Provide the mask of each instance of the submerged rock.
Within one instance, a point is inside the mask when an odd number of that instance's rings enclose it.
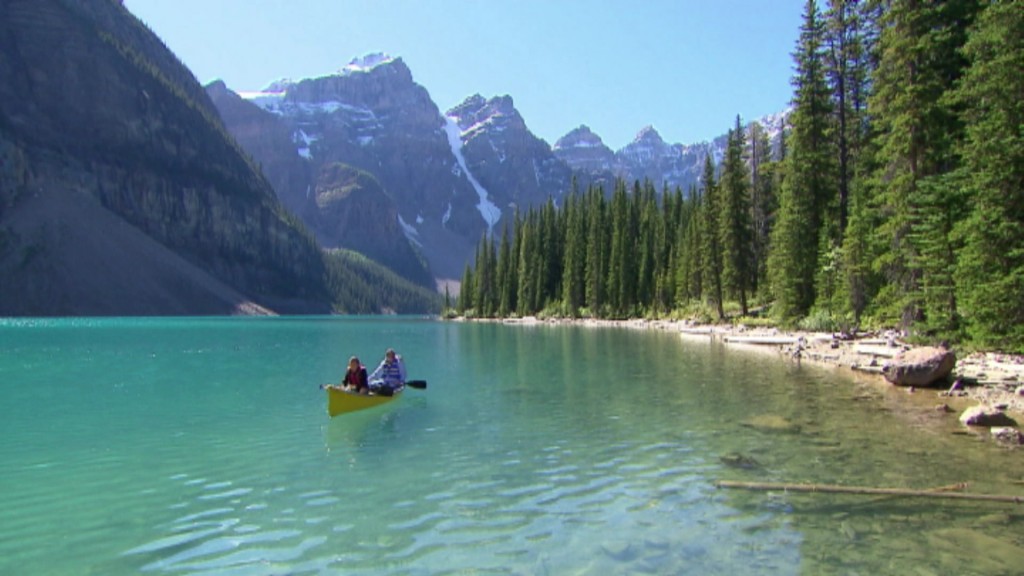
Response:
[[[1024,445],[1024,433],[1013,427],[993,427],[989,430],[993,438],[1002,443],[1013,445]]]
[[[619,541],[615,542],[605,543],[601,544],[601,548],[608,557],[620,562],[629,561],[636,557],[637,552],[632,544],[627,541]]]
[[[781,416],[768,414],[764,414],[746,420],[741,423],[743,426],[769,432],[794,433],[799,433],[802,428],[798,425]]]
[[[727,466],[744,469],[756,469],[761,467],[761,465],[757,460],[752,457],[733,452],[720,456],[720,461]]]
[[[959,419],[963,424],[971,426],[992,427],[1013,427],[1018,424],[1002,410],[992,406],[979,405],[969,408],[962,413]]]

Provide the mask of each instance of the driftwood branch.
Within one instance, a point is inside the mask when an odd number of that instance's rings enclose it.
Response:
[[[957,485],[929,490],[920,490],[889,488],[877,488],[835,485],[810,484],[769,483],[724,481],[719,481],[715,485],[720,488],[736,488],[752,490],[771,491],[812,492],[913,497],[941,498],[948,499],[992,501],[999,502],[1024,503],[1024,496],[995,495],[957,492],[949,491],[957,489]]]

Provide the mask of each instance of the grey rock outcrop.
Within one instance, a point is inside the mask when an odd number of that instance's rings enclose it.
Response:
[[[216,98],[229,129],[255,157],[268,158],[263,167],[281,199],[315,229],[324,216],[308,206],[316,180],[326,166],[340,163],[372,175],[393,205],[397,221],[379,224],[400,229],[427,260],[432,273],[441,277],[458,277],[487,226],[476,206],[479,197],[454,156],[446,127],[447,123],[425,89],[414,81],[410,70],[401,59],[375,55],[352,62],[337,74],[279,84],[259,93],[246,93],[241,95],[273,117],[289,137],[276,139],[275,149],[260,151],[261,134],[246,134],[247,126],[228,113],[229,98]],[[298,157],[306,167],[305,178],[290,176],[291,162],[274,161],[273,157]],[[428,272],[403,268],[401,275],[421,280]],[[218,90],[213,84],[207,90]]]
[[[572,171],[555,156],[548,144],[531,133],[508,95],[487,100],[479,95],[474,95],[448,111],[445,117],[457,124],[462,145],[461,152],[468,168],[490,201],[500,212],[499,221],[510,222],[517,207],[526,208],[539,205],[551,198],[558,202],[571,185]]]
[[[956,364],[956,357],[953,351],[937,347],[923,347],[901,352],[895,356],[883,366],[883,374],[887,381],[895,385],[924,387],[935,385],[944,385]]]
[[[118,3],[101,0],[3,0],[0,9],[0,215],[0,315],[177,314],[224,314],[263,307],[283,311],[330,311],[331,298],[324,281],[325,262],[313,240],[286,215],[268,183],[224,129],[215,108],[195,78],[147,28]]]

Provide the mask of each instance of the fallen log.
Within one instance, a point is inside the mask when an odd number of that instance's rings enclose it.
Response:
[[[997,502],[1024,503],[1024,496],[1018,496],[983,494],[956,492],[945,490],[919,490],[892,488],[878,488],[836,485],[815,484],[767,483],[726,481],[716,481],[716,487],[723,488],[733,488],[764,491],[780,490],[782,491],[801,492],[842,493],[850,494],[937,498],[967,500],[993,501]]]
[[[853,351],[859,354],[877,357],[892,358],[903,349],[899,348],[884,346],[871,346],[859,344],[853,345]]]
[[[793,344],[797,343],[798,338],[794,337],[780,336],[725,336],[723,339],[724,342],[729,343],[759,345],[780,345]]]
[[[927,491],[931,492],[958,491],[965,489],[969,484],[965,482],[962,482],[949,485],[937,487],[932,488]]]

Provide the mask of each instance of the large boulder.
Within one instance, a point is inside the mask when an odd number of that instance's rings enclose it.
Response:
[[[955,352],[947,349],[936,347],[923,347],[902,352],[893,357],[883,368],[883,373],[886,380],[894,385],[924,387],[945,382],[955,366],[956,362]]]

